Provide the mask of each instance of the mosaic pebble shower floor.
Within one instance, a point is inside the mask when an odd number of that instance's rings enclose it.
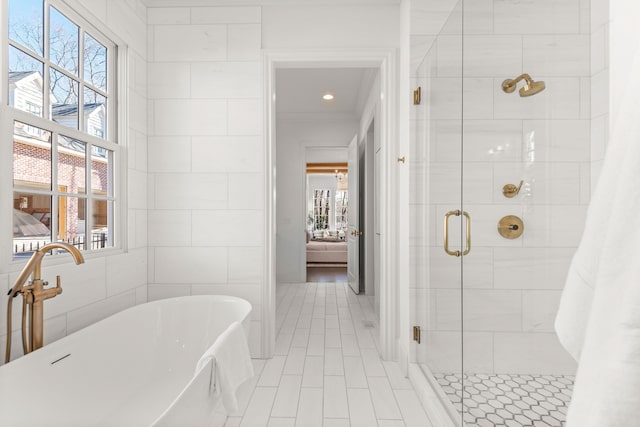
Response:
[[[464,374],[464,393],[460,374],[435,374],[436,379],[457,410],[461,411],[462,400],[464,396],[465,411],[463,417],[467,427],[563,427],[573,387],[574,377],[568,376],[542,375]]]

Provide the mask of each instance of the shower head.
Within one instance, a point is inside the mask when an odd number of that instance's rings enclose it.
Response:
[[[533,82],[533,80],[531,83],[526,85],[519,90],[519,93],[521,97],[525,97],[534,95],[540,92],[545,89],[545,85],[544,81]]]
[[[502,84],[502,88],[505,93],[511,93],[515,91],[517,83],[522,80],[525,80],[525,86],[520,89],[519,93],[521,97],[526,97],[534,95],[540,92],[545,89],[545,83],[542,81],[535,82],[527,73],[521,75],[514,79],[510,79],[504,80]]]

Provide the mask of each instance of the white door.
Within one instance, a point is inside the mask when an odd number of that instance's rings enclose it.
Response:
[[[356,294],[360,293],[359,278],[359,242],[361,233],[359,229],[359,187],[358,178],[359,174],[358,163],[358,143],[356,134],[348,147],[348,198],[349,202],[348,209],[348,228],[347,232],[348,252],[348,262],[347,269],[349,285]]]

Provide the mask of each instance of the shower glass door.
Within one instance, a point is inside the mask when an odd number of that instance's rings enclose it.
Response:
[[[440,13],[441,21],[431,23],[426,33],[438,34],[434,37],[424,36],[429,43],[421,53],[422,61],[414,65],[413,86],[416,90],[412,107],[411,216],[413,234],[411,242],[412,263],[411,292],[413,324],[420,328],[420,343],[414,342],[413,360],[424,373],[432,388],[443,402],[453,396],[451,402],[439,417],[454,418],[459,425],[462,421],[462,375],[463,371],[462,334],[462,256],[455,256],[467,249],[463,230],[468,222],[463,220],[462,189],[463,178],[462,169],[463,92],[462,77],[463,40],[462,35],[462,5],[460,1],[454,8]],[[439,386],[442,381],[448,382],[446,387]],[[444,250],[445,240],[449,254]],[[428,15],[432,10],[423,10]],[[437,3],[434,8],[442,8]]]
[[[412,16],[426,16],[423,29],[412,28],[412,56],[422,58],[413,68],[413,88],[421,88],[421,103],[412,107],[411,226],[413,324],[421,328],[421,340],[413,344],[412,361],[419,366],[442,404],[442,412],[452,425],[483,426],[562,425],[570,397],[576,365],[557,340],[553,325],[569,265],[580,239],[590,195],[597,174],[600,151],[591,148],[600,142],[592,139],[606,133],[606,112],[600,104],[591,104],[592,73],[590,57],[591,34],[596,30],[588,8],[599,2],[541,0],[534,2],[517,2],[461,0],[444,11],[442,1],[426,0],[412,3]],[[439,419],[434,425],[450,425]]]

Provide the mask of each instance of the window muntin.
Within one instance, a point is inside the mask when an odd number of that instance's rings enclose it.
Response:
[[[335,227],[338,231],[342,230],[346,231],[348,228],[348,191],[339,189],[336,190],[335,205],[336,205],[335,212]]]
[[[57,0],[9,0],[9,41],[8,106],[42,118],[31,121],[22,113],[16,112],[13,122],[14,244],[14,260],[52,240],[64,240],[84,250],[114,247],[116,193],[113,185],[118,147],[115,140],[115,128],[109,124],[110,104],[114,101],[115,61],[116,46],[81,18],[64,8]],[[30,235],[17,217],[34,222],[23,214],[34,217],[37,234]]]

